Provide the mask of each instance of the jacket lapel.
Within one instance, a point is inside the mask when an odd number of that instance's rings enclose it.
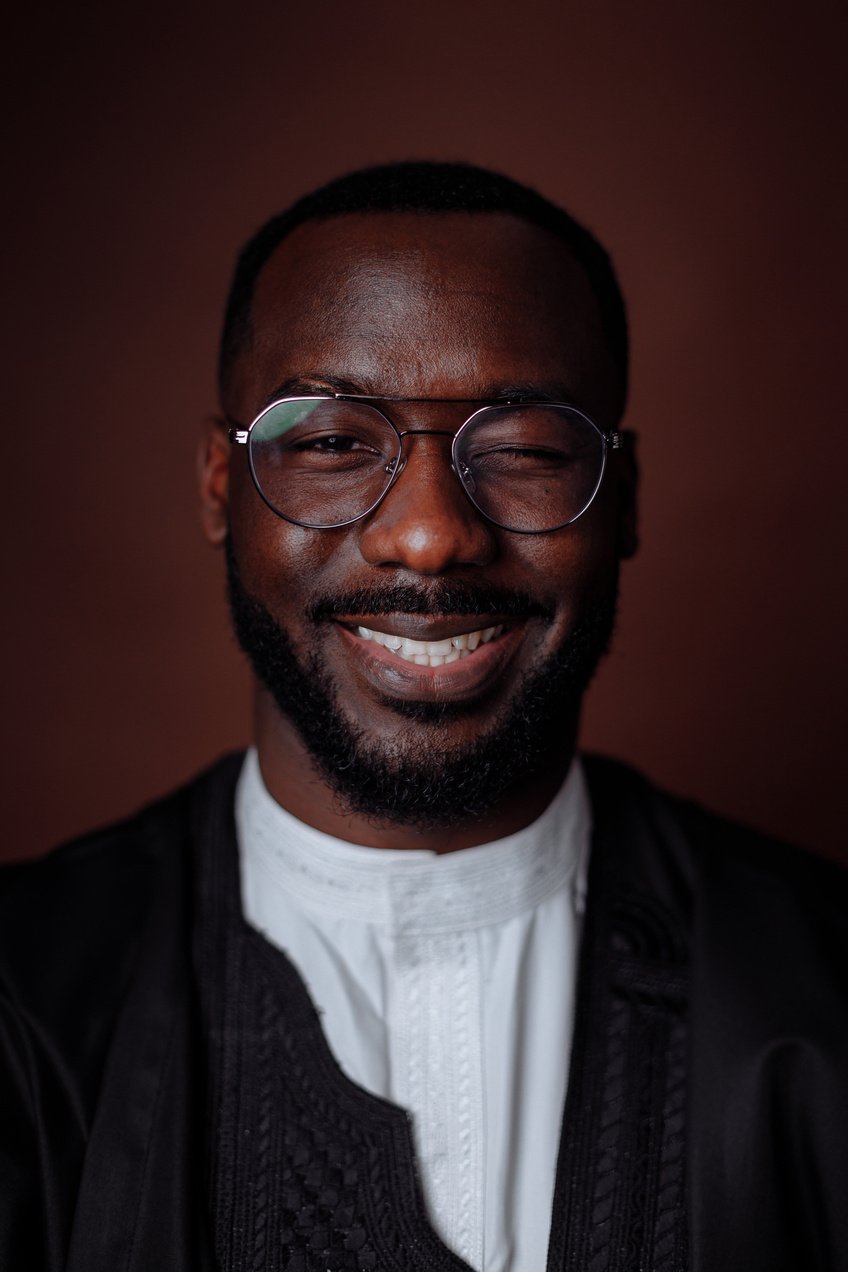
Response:
[[[688,996],[685,889],[674,888],[675,872],[658,877],[658,833],[616,771],[596,763],[588,765],[595,827],[586,919],[579,970],[577,1010],[569,1082],[557,1172],[548,1272],[585,1272],[596,1268],[611,1272],[684,1272],[688,1265],[685,1190],[687,1035]]]

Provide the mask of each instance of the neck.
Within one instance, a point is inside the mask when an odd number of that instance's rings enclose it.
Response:
[[[281,714],[266,691],[260,687],[255,700],[255,737],[263,780],[272,797],[299,820],[339,839],[369,847],[429,850],[441,854],[497,840],[524,828],[540,816],[564,781],[574,754],[578,720],[558,734],[557,744],[530,776],[508,789],[488,812],[474,819],[431,828],[378,819],[347,809],[330,783],[318,771],[294,726]]]

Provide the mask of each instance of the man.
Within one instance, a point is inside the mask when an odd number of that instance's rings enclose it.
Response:
[[[224,550],[235,630],[256,674],[256,745],[135,818],[10,874],[5,898],[2,1267],[25,1269],[462,1269],[521,1272],[543,1269],[833,1269],[848,1266],[845,885],[841,872],[720,822],[656,791],[628,769],[574,757],[581,696],[612,633],[618,568],[636,550],[633,441],[619,430],[627,389],[626,322],[609,259],[588,232],[532,191],[470,166],[409,164],[354,173],[307,197],[262,229],[241,255],[228,306],[221,355],[222,417],[204,442],[201,483],[206,536]]]

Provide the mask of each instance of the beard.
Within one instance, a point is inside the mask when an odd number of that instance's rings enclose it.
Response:
[[[473,714],[485,700],[468,703],[409,702],[386,698],[382,703],[410,722],[408,737],[400,741],[369,737],[343,711],[342,694],[330,671],[313,651],[301,658],[291,638],[261,602],[247,594],[229,536],[226,545],[228,599],[235,635],[256,676],[300,734],[319,778],[331,789],[339,812],[361,816],[376,826],[397,825],[424,831],[467,825],[485,817],[507,793],[572,744],[582,696],[612,638],[617,600],[617,570],[605,595],[587,607],[560,647],[524,677],[510,701],[473,743],[449,744],[444,723]],[[309,618],[317,624],[339,613],[380,613],[498,614],[552,620],[553,611],[523,594],[443,581],[434,585],[373,588],[344,596],[324,597],[309,609]]]

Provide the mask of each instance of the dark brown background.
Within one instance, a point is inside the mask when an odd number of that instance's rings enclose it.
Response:
[[[10,134],[4,197],[10,280],[4,309],[7,401],[3,495],[7,611],[4,624],[6,857],[38,853],[60,838],[125,812],[249,736],[246,676],[227,632],[219,560],[202,545],[194,508],[193,454],[202,416],[214,407],[213,364],[222,302],[236,246],[270,213],[319,181],[362,162],[417,156],[468,158],[505,170],[565,203],[612,247],[629,300],[635,346],[630,425],[640,431],[644,482],[643,553],[626,571],[619,639],[588,704],[584,741],[637,763],[656,779],[731,814],[830,853],[842,853],[846,614],[842,601],[845,535],[845,80],[842,6],[553,0],[507,4],[313,0],[307,5],[155,8],[98,4],[35,12],[6,44],[4,119]]]

